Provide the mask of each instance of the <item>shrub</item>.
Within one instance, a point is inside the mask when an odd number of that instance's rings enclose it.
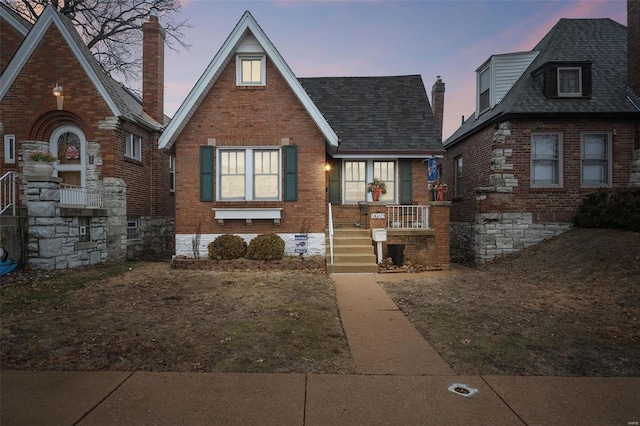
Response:
[[[607,189],[600,189],[589,194],[585,197],[574,220],[574,225],[579,227],[590,228],[608,228],[629,230],[640,232],[640,188],[623,188],[614,192]]]
[[[254,238],[249,244],[247,252],[247,256],[249,259],[260,260],[282,260],[284,255],[285,242],[276,234],[271,233],[269,234],[261,234]]]
[[[208,253],[210,259],[224,260],[241,258],[245,256],[247,249],[247,244],[241,236],[225,234],[217,237],[213,242],[208,245]]]

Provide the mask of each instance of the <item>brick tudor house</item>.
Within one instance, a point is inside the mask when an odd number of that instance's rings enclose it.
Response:
[[[329,201],[333,226],[354,229],[357,222],[364,228],[391,228],[383,249],[387,256],[387,244],[402,243],[406,257],[425,264],[449,266],[448,202],[429,203],[426,158],[444,154],[441,138],[444,83],[438,81],[434,86],[437,107],[432,111],[420,76],[329,78],[297,78],[248,10],[242,17],[189,94],[160,138],[159,147],[176,157],[176,255],[184,256],[206,255],[208,244],[221,234],[238,234],[248,241],[260,233],[278,233],[285,242],[285,254],[295,255],[296,235],[307,235],[307,255],[324,255],[328,252],[325,233],[329,225]],[[375,203],[365,189],[375,179],[385,181],[387,192]],[[371,250],[371,230],[362,233],[368,237]]]
[[[451,202],[451,260],[481,264],[497,256],[516,251],[568,230],[583,198],[594,189],[602,187],[614,189],[640,184],[640,102],[637,96],[640,92],[640,2],[629,1],[628,6],[629,29],[609,19],[561,19],[531,51],[491,56],[476,72],[477,87],[476,110],[444,144],[447,152],[442,171],[450,187],[447,197]]]
[[[164,126],[163,101],[164,32],[154,15],[143,25],[144,101],[140,99],[103,72],[69,20],[49,5],[33,25],[18,16],[4,4],[0,4],[0,132],[3,143],[0,153],[3,199],[2,234],[13,229],[14,241],[24,239],[22,257],[31,269],[62,269],[109,260],[122,260],[141,256],[168,257],[173,253],[173,224],[174,206],[169,157],[157,149],[157,141]],[[49,150],[60,159],[52,177],[35,177],[29,156],[32,152]],[[11,221],[7,215],[14,211],[10,196],[12,182],[16,182],[16,216],[25,211],[29,224],[21,226],[19,220]],[[13,239],[5,235],[5,244]]]

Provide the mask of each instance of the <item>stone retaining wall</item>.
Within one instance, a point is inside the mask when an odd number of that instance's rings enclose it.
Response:
[[[476,221],[474,226],[475,236],[475,263],[479,265],[501,255],[512,253],[535,244],[541,241],[559,235],[572,227],[570,223],[533,223],[533,213],[484,213],[476,215]]]

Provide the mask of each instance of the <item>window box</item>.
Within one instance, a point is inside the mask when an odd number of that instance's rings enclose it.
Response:
[[[276,225],[280,224],[282,208],[214,208],[214,218],[219,224],[224,225],[224,220],[245,220],[247,225],[251,225],[253,220],[273,220]]]

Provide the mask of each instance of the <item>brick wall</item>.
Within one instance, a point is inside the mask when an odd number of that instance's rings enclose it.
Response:
[[[581,132],[611,132],[613,136],[612,184],[614,188],[625,187],[629,185],[633,154],[635,122],[627,120],[548,120],[520,120],[501,123],[498,127],[492,126],[483,130],[448,150],[443,166],[444,178],[451,188],[446,198],[453,197],[453,160],[458,154],[463,156],[464,184],[464,193],[461,199],[452,198],[451,217],[452,231],[452,256],[469,261],[470,245],[476,253],[475,262],[483,262],[496,255],[519,249],[566,229],[574,216],[583,198],[594,188],[581,188]],[[561,188],[530,188],[531,136],[532,132],[561,132],[563,144],[562,154],[563,184]],[[512,218],[503,214],[527,214],[527,220],[519,219],[517,232],[524,232],[523,228],[530,229],[525,243],[520,241],[525,238],[507,235],[497,244],[488,240],[495,237],[485,236],[478,240],[478,235],[483,233],[494,234],[494,229],[486,230],[487,216],[492,224],[499,222],[500,226],[512,227]],[[470,228],[463,224],[475,224],[476,241],[470,241],[468,233]],[[515,237],[514,244],[504,242]],[[552,224],[560,224],[555,227],[549,228]]]
[[[129,215],[168,216],[173,215],[173,197],[169,192],[169,157],[157,151],[157,133],[132,123],[123,122],[113,118],[110,110],[93,83],[86,74],[56,27],[51,26],[0,104],[0,116],[2,120],[4,134],[15,134],[18,150],[23,141],[35,140],[48,142],[52,132],[61,125],[74,125],[82,130],[89,146],[97,146],[95,172],[100,177],[121,177],[127,185]],[[124,130],[134,132],[143,137],[142,163],[124,161]],[[64,90],[63,110],[58,110],[56,99],[51,92],[57,82]],[[0,164],[3,171],[10,166],[17,171],[20,164],[6,165],[0,157]]]
[[[2,73],[15,53],[18,49],[24,38],[13,26],[0,18],[0,74]]]
[[[297,98],[271,62],[267,60],[266,87],[236,87],[235,59],[232,59],[180,134],[176,143],[176,234],[193,234],[200,222],[202,234],[242,233],[263,233],[267,232],[288,233],[298,232],[308,224],[310,233],[324,232],[327,223],[326,202],[325,142],[322,135]],[[283,139],[298,147],[298,202],[200,202],[199,191],[199,147],[214,142],[218,146],[281,146]],[[213,207],[223,208],[264,207],[283,208],[281,225],[274,225],[273,220],[254,220],[252,226],[247,226],[243,220],[226,220],[223,226],[213,220]]]

